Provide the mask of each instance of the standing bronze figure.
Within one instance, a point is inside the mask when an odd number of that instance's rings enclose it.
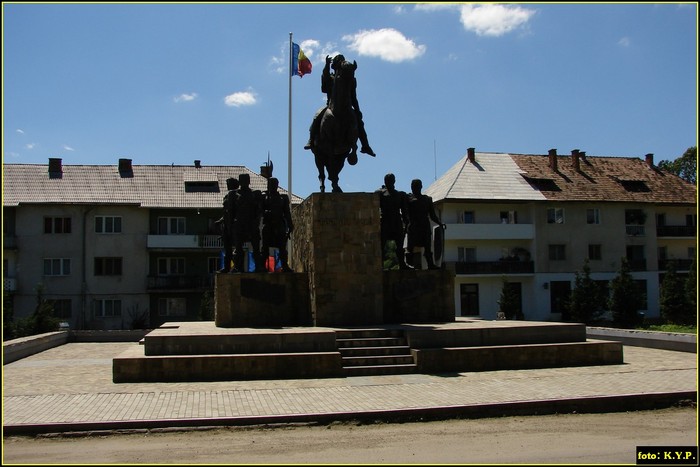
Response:
[[[382,252],[387,248],[387,242],[393,241],[396,247],[395,251],[400,269],[412,269],[405,261],[404,243],[406,227],[409,223],[408,208],[408,197],[406,193],[395,189],[395,178],[394,174],[390,173],[384,177],[384,186],[378,191],[380,202],[380,231]],[[384,259],[386,259],[386,253],[384,253]]]
[[[421,193],[422,187],[422,182],[418,179],[414,179],[411,184],[412,193],[408,196],[409,224],[408,228],[407,249],[407,255],[413,260],[413,251],[415,247],[423,247],[424,251],[424,256],[427,262],[428,269],[439,269],[434,262],[431,244],[432,244],[431,220],[436,223],[443,229],[446,227],[437,215],[434,209],[432,198]]]
[[[281,262],[281,268],[283,272],[293,272],[288,263],[288,257],[287,242],[293,229],[289,195],[278,193],[279,182],[277,178],[272,177],[268,179],[267,191],[264,192],[262,200],[263,210],[262,245],[262,256],[268,258],[270,248],[277,248],[279,252],[279,258]]]

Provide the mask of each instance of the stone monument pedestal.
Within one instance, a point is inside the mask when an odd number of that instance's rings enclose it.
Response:
[[[382,255],[380,243],[380,209],[378,196],[373,193],[314,193],[295,208],[293,213],[295,229],[292,242],[291,266],[295,271],[308,273],[310,310],[313,326],[371,325],[383,323],[383,292]]]

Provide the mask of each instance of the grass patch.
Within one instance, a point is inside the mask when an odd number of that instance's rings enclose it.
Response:
[[[656,331],[678,333],[686,333],[697,334],[697,325],[688,325],[666,324],[660,324],[658,325],[649,325],[642,328],[643,330]]]

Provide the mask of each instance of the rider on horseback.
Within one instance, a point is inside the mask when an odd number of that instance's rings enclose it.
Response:
[[[331,101],[334,81],[339,70],[346,58],[342,54],[338,54],[331,60],[330,56],[326,56],[326,64],[323,70],[321,78],[322,83],[321,88],[322,92],[327,95],[327,101],[326,106],[322,107],[315,115],[310,128],[310,137],[303,149],[309,150],[313,148],[315,139],[319,133],[322,118]],[[356,94],[356,79],[352,86],[352,106],[355,112],[357,118],[358,134],[361,144],[360,152],[374,157],[376,155],[369,145],[359,105]],[[330,67],[335,71],[332,75],[330,72]]]

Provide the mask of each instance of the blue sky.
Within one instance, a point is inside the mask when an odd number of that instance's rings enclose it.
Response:
[[[641,157],[654,152],[656,161],[673,160],[697,142],[697,4],[552,4],[548,3],[500,4],[273,4],[201,3],[139,4],[3,3],[3,163],[47,163],[50,157],[61,157],[65,164],[116,164],[119,158],[131,158],[134,164],[192,164],[197,158],[204,165],[244,165],[256,171],[270,157],[282,186],[288,188],[289,32],[314,64],[312,74],[292,78],[292,191],[303,198],[319,189],[312,153],[303,149],[313,115],[326,101],[319,84],[325,56],[340,53],[357,62],[358,98],[375,158],[360,153],[358,164],[342,170],[340,184],[346,192],[373,191],[381,187],[385,173],[394,172],[398,188],[409,192],[411,179],[421,178],[425,188],[463,156],[469,146],[480,151],[543,154],[553,147],[564,155],[577,148],[591,156]]]

